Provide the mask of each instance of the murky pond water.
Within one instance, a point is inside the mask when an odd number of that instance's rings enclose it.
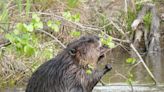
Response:
[[[113,69],[109,73],[104,76],[102,80],[107,84],[106,86],[102,86],[100,83],[95,87],[93,92],[160,92],[164,92],[164,55],[164,51],[163,51],[160,53],[143,56],[145,62],[151,70],[151,71],[155,77],[158,83],[157,85],[153,85],[153,81],[151,79],[149,75],[143,66],[142,63],[139,64],[133,68],[131,67],[135,65],[132,65],[128,64],[125,62],[128,57],[129,59],[130,55],[128,52],[122,49],[116,50],[118,51],[112,50],[106,58],[108,62],[112,64]],[[9,88],[1,90],[0,91],[1,92],[24,92],[24,87],[19,88],[17,87],[15,88]],[[126,81],[128,77],[128,72],[130,71],[130,69],[133,76],[132,78],[133,82],[133,86],[128,85],[126,82]],[[132,90],[133,88],[133,91]]]
[[[111,52],[109,56],[108,58],[107,56],[107,61],[112,62],[112,64],[113,70],[106,75],[103,79],[105,82],[110,83],[116,83],[125,82],[126,77],[128,76],[128,72],[132,72],[130,73],[134,76],[132,78],[135,83],[136,84],[149,83],[147,84],[153,83],[153,82],[150,77],[150,76],[146,70],[143,66],[143,64],[141,63],[135,66],[135,64],[127,64],[126,61],[127,58],[131,57],[131,55],[125,51],[121,50],[118,51],[112,52]],[[162,51],[158,53],[154,53],[147,55],[146,56],[144,53],[143,58],[146,64],[149,68],[155,77],[158,83],[164,83],[164,51]],[[133,69],[132,67],[133,65]]]
[[[153,85],[154,83],[150,76],[146,70],[143,66],[142,63],[139,64],[134,67],[135,63],[134,65],[126,63],[126,59],[130,57],[131,55],[130,53],[126,53],[126,51],[122,50],[118,50],[120,51],[112,51],[108,54],[111,54],[107,57],[107,61],[110,62],[112,62],[113,70],[103,77],[103,81],[107,84],[109,84],[109,86],[96,86],[94,92],[160,92],[164,92],[164,51],[163,51],[156,53],[152,53],[148,55],[144,54],[143,53],[143,58],[146,64],[149,68],[155,77],[156,81],[157,81],[157,85]],[[132,78],[133,82],[133,88],[131,86],[126,83],[128,77],[128,73],[131,69]],[[131,90],[133,89],[133,91]]]
[[[133,65],[131,64],[127,64],[126,61],[127,58],[131,57],[130,54],[126,53],[125,52],[120,50],[120,52],[118,52],[112,53],[111,51],[112,55],[111,57],[106,57],[110,59],[107,61],[114,61],[112,62],[113,66],[112,64],[113,67],[113,71],[112,71],[105,76],[104,80],[109,83],[112,83],[125,82],[126,77],[128,76],[128,73],[131,69],[131,72],[132,76],[133,74],[132,79],[136,84],[142,84],[149,83],[147,84],[153,83],[152,78],[151,80],[150,76],[146,70],[143,66],[143,64],[141,63],[135,66],[134,67],[134,63]],[[149,68],[155,77],[158,83],[160,84],[164,83],[164,70],[163,72],[164,68],[164,51],[163,51],[160,53],[151,54],[147,55],[143,55],[143,59],[144,59],[146,64]],[[133,68],[131,67],[133,66]]]

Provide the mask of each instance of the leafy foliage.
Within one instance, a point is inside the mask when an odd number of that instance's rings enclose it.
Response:
[[[17,51],[21,53],[22,54],[24,53],[25,55],[30,56],[34,54],[35,54],[35,53],[37,49],[37,45],[36,47],[37,42],[37,38],[35,36],[33,31],[38,29],[42,29],[43,28],[43,24],[38,16],[39,15],[33,14],[32,17],[32,21],[28,24],[22,23],[18,23],[15,28],[13,32],[8,34],[6,34],[6,38],[16,47]]]
[[[80,14],[78,13],[74,14],[74,15],[70,13],[72,12],[68,11],[67,12],[63,12],[62,16],[69,21],[75,22],[79,22],[80,20]],[[74,37],[78,37],[82,34],[81,33],[80,31],[76,31],[75,29],[71,31],[70,34],[70,35]]]
[[[48,27],[49,27],[56,32],[59,32],[59,27],[61,23],[59,22],[61,21],[54,21],[54,22],[50,20],[47,22]]]
[[[127,60],[126,58],[126,63],[130,64],[134,64],[136,61],[136,59],[134,58],[128,58]]]
[[[70,33],[71,36],[74,37],[78,37],[82,34],[81,33],[80,31],[72,30]]]
[[[134,75],[133,77],[133,73],[132,75],[129,71],[128,75],[128,79],[125,81],[130,85],[132,85]]]
[[[129,31],[131,31],[131,25],[135,19],[136,17],[136,15],[133,11],[129,10],[128,11],[128,16],[126,17],[127,29]]]
[[[107,39],[101,38],[101,42],[111,48],[114,48],[115,46],[115,45],[112,41],[112,37],[110,35]]]
[[[151,25],[152,15],[151,13],[147,13],[144,17],[143,19],[146,27],[149,31]]]
[[[62,16],[69,21],[78,22],[80,21],[80,14],[79,13],[72,15],[70,11],[66,11],[68,12],[63,12]]]

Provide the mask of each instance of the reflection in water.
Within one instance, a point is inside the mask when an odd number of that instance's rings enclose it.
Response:
[[[149,75],[147,78],[147,74],[148,74],[146,70],[142,64],[141,62],[140,64],[136,66],[135,70],[134,74],[135,72],[135,79],[137,83],[145,83],[146,81],[146,77],[148,80]],[[149,80],[149,82],[150,82],[150,81]]]
[[[163,65],[162,62],[161,56],[162,57],[160,53],[154,53],[156,54],[151,53],[153,54],[148,54],[147,58],[146,56],[147,65],[148,63],[150,67],[152,71],[152,72],[155,77],[157,81],[157,82],[161,82],[161,84],[164,80],[162,76],[162,72],[164,71],[162,71],[164,68],[161,66]]]
[[[153,74],[158,83],[164,83],[164,76],[163,78],[164,70],[163,72],[164,66],[163,67],[164,62],[161,60],[164,60],[164,52],[160,53],[153,53],[149,54],[142,58],[146,59],[145,60],[146,65],[147,65]],[[135,70],[136,73],[135,77],[136,75],[136,81],[139,81],[139,83],[151,83],[152,81],[148,73],[144,67],[143,67],[142,63],[138,65]]]
[[[164,78],[162,76],[162,72],[163,74],[162,68],[164,69],[162,66],[162,59],[160,59],[164,56],[161,56],[161,53],[153,53],[149,54],[142,58],[146,59],[145,60],[146,65],[147,65],[153,74],[155,78],[157,81],[157,82],[164,83]],[[152,81],[148,73],[142,64],[141,62],[140,65],[137,66],[135,70],[136,72],[136,81],[137,79],[139,83],[148,83],[152,82]]]

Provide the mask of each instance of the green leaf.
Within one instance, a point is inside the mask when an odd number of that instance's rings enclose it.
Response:
[[[125,81],[130,85],[131,85],[133,81],[133,77],[134,77],[132,73],[128,72],[128,79]]]
[[[61,25],[61,22],[59,21],[55,21],[55,24],[59,26]]]
[[[133,74],[130,73],[127,75],[131,78],[133,78]]]
[[[115,46],[116,45],[112,42],[109,42],[108,45],[110,48],[114,48]]]
[[[43,23],[41,22],[37,22],[39,23],[35,23],[34,26],[35,29],[43,29]]]
[[[20,31],[26,31],[26,29],[24,29],[24,25],[22,23],[18,23],[16,26],[16,29]]]
[[[94,69],[93,65],[90,65],[89,63],[88,68],[86,71],[86,74],[91,74],[93,69]]]
[[[23,25],[26,30],[26,31],[31,32],[35,29],[34,28],[32,24],[26,25],[27,24],[23,24]]]
[[[104,44],[106,44],[105,40],[102,38],[100,38],[100,41]]]
[[[74,31],[76,30],[69,32],[71,33],[69,34],[74,37],[78,37],[82,34],[81,33],[80,31]]]
[[[107,40],[108,42],[112,42],[112,37],[110,35]]]
[[[86,74],[92,74],[92,72],[89,68],[87,71],[86,69]]]
[[[24,51],[27,56],[30,56],[34,54],[35,52],[35,48],[29,45],[27,45],[24,47]]]
[[[36,21],[34,22],[40,22],[40,19],[37,14],[33,13],[32,15],[32,19]]]
[[[45,49],[43,53],[45,57],[49,59],[53,57],[53,49],[49,48],[51,49]]]
[[[62,16],[66,19],[70,21],[71,21],[71,15],[70,11],[66,11],[68,12],[63,12]]]
[[[53,22],[49,20],[47,23],[48,27],[49,27],[56,32],[59,32],[59,27],[61,23],[62,22],[58,21]]]
[[[52,26],[52,21],[50,19],[47,23],[47,26],[50,27]]]
[[[16,29],[13,31],[15,35],[18,35],[20,33],[19,30]]]
[[[10,34],[6,34],[5,37],[7,39],[12,43],[16,42],[15,41],[15,40],[14,36]]]
[[[102,38],[100,39],[102,43],[106,45],[110,48],[114,48],[115,46],[115,45],[112,41],[112,37],[110,36],[106,39]]]
[[[31,24],[27,26],[29,27],[27,28],[29,32],[32,32],[34,29],[33,25]]]
[[[126,81],[128,85],[131,85],[133,81],[131,78],[128,78]]]
[[[53,26],[50,27],[56,32],[59,32],[59,26],[55,24],[54,23]]]
[[[23,47],[21,43],[17,43],[15,44],[17,48],[22,48]]]
[[[72,16],[72,20],[75,22],[79,22],[80,20],[80,14],[78,13]]]
[[[136,59],[134,58],[128,58],[127,60],[126,58],[126,63],[130,64],[134,64],[136,61]]]

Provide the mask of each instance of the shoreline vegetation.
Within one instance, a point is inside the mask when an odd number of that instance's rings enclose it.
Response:
[[[164,2],[161,0],[104,0],[101,3],[101,0],[1,0],[0,3],[0,82],[0,88],[7,87],[22,86],[26,85],[27,82],[32,73],[44,62],[56,56],[62,49],[66,47],[69,42],[82,36],[88,34],[92,34],[99,35],[102,39],[101,38],[102,43],[108,45],[111,49],[123,48],[129,53],[135,53],[135,58],[132,54],[125,62],[131,65],[129,71],[125,74],[121,74],[122,78],[125,79],[125,82],[133,87],[133,82],[136,82],[133,79],[133,70],[139,63],[143,64],[145,68],[154,82],[154,84],[158,83],[156,79],[149,68],[145,63],[142,57],[143,52],[142,48],[144,48],[144,52],[154,51],[158,53],[161,49],[162,45],[160,43],[160,38],[163,38],[162,27],[163,29],[164,13]],[[152,48],[158,45],[157,50]],[[105,82],[101,81],[102,84],[106,85]],[[151,39],[155,39],[155,43],[154,40]]]

